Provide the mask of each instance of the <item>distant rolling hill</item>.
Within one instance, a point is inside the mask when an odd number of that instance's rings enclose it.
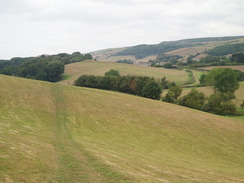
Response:
[[[179,70],[169,69],[150,67],[138,66],[140,65],[125,64],[108,62],[88,61],[82,61],[84,62],[79,62],[71,64],[65,65],[65,70],[64,74],[69,77],[68,78],[64,80],[59,82],[59,83],[66,84],[73,84],[74,80],[75,80],[81,75],[103,75],[108,71],[111,69],[114,69],[119,71],[121,75],[131,75],[144,76],[153,77],[156,79],[160,79],[166,76],[167,80],[176,82],[178,84],[182,84],[186,82],[190,79],[188,75],[190,75],[184,70]]]
[[[165,41],[158,44],[152,44],[150,45],[146,44],[138,45],[130,47],[118,48],[113,48],[91,52],[92,57],[100,61],[112,61],[114,62],[120,60],[131,60],[135,62],[133,63],[147,62],[150,60],[164,60],[165,55],[177,56],[184,60],[191,55],[198,59],[202,58],[208,55],[214,55],[214,53],[218,51],[217,56],[232,54],[236,52],[244,52],[244,36],[233,36],[231,37],[215,37],[203,38],[185,39],[177,41]],[[229,52],[231,49],[226,47],[233,44],[233,52]],[[224,52],[219,53],[219,49],[224,50]],[[221,46],[227,46],[223,49]]]
[[[33,183],[46,182],[89,182],[93,183],[106,182],[159,182],[168,183],[185,182],[189,183],[193,182],[206,183],[219,182],[228,183],[232,182],[239,183],[244,182],[244,123],[239,121],[187,108],[171,104],[139,97],[114,92],[55,84],[44,82],[0,75],[0,182],[29,182]]]

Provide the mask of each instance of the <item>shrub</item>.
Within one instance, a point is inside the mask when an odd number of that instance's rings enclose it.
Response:
[[[192,108],[201,110],[202,109],[205,102],[205,98],[204,93],[200,92],[195,89],[192,89],[188,94],[181,98],[180,97],[179,104],[180,105]]]
[[[223,94],[219,92],[215,93],[217,94],[212,94],[209,98],[207,103],[204,105],[203,110],[209,112],[222,115],[226,115],[235,114],[237,110],[235,105],[232,100],[234,97],[235,96],[231,93],[225,93]]]

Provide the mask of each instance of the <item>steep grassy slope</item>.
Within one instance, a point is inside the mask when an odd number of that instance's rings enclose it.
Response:
[[[166,103],[114,92],[83,88],[54,84],[5,76],[0,76],[0,122],[1,130],[0,137],[1,141],[0,162],[0,182],[244,182],[244,159],[243,155],[244,149],[244,124],[240,121],[234,120]]]
[[[68,83],[72,84],[79,76],[84,74],[91,75],[105,75],[103,74],[111,69],[115,69],[118,70],[121,74],[122,75],[132,75],[147,76],[157,78],[162,78],[165,76],[168,80],[173,81],[174,81],[179,84],[181,84],[187,81],[188,80],[188,76],[187,72],[183,71],[168,69],[161,68],[147,67],[135,65],[126,64],[114,63],[99,62],[91,61],[87,61],[83,62],[80,62],[66,65],[65,70],[65,74],[71,76],[69,79],[59,82],[63,84],[68,84]]]
[[[75,141],[67,129],[67,110],[63,93],[64,87],[43,82],[39,82],[17,78],[4,76],[0,76],[0,126],[1,130],[0,137],[0,182],[28,182],[32,183],[49,182],[117,182],[128,179],[115,172],[107,166],[97,161],[92,154],[86,151],[83,146]]]

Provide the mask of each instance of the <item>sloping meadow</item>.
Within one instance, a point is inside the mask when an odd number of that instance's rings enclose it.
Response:
[[[0,143],[1,148],[0,155],[0,182],[243,182],[244,160],[243,154],[244,150],[244,128],[243,123],[222,117],[171,104],[115,92],[68,86],[5,76],[0,76]]]
[[[162,68],[148,67],[135,65],[127,64],[115,63],[107,62],[87,61],[65,65],[65,75],[69,76],[69,78],[60,82],[60,83],[65,84],[73,84],[73,83],[79,76],[84,75],[98,75],[103,76],[108,70],[113,69],[118,70],[121,75],[126,76],[124,75],[129,75],[144,76],[153,77],[156,79],[160,79],[164,77],[166,77],[169,81],[173,82],[173,81],[177,83],[178,84],[182,84],[189,80],[188,73],[183,70],[166,69]]]

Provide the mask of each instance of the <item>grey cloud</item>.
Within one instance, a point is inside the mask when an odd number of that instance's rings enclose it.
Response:
[[[157,43],[166,40],[172,40],[195,37],[234,35],[241,35],[244,31],[244,4],[243,0],[204,0],[134,0],[0,0],[0,25],[5,28],[0,30],[0,41],[5,44],[0,45],[0,58],[22,55],[30,56],[32,55],[60,51],[65,52],[78,50],[84,52],[111,47],[115,47],[146,43]]]

